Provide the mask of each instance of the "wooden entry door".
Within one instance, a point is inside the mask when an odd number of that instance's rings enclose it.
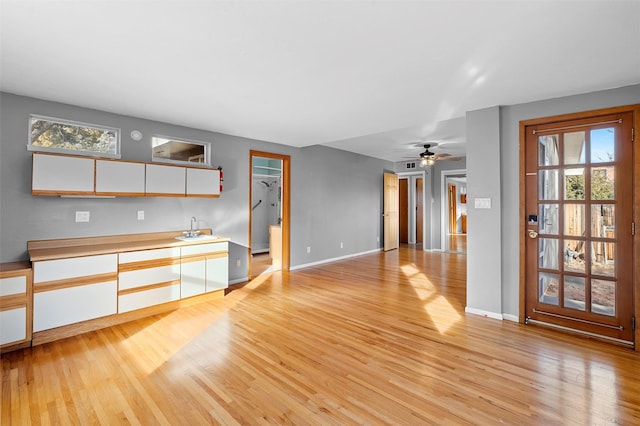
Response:
[[[630,344],[634,343],[633,218],[633,179],[634,173],[632,136],[633,112],[607,114],[595,113],[592,117],[582,113],[579,118],[562,120],[551,118],[547,122],[521,123],[521,131],[524,135],[524,206],[523,219],[525,314],[525,322],[536,322],[580,331]]]
[[[384,185],[383,196],[384,200],[383,223],[383,247],[384,251],[396,249],[399,247],[399,235],[398,231],[399,221],[398,215],[399,195],[399,181],[398,176],[392,173],[384,173]]]

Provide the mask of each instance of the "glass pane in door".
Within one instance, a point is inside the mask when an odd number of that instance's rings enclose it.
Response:
[[[584,168],[568,168],[564,170],[564,200],[585,200],[585,183]]]
[[[559,253],[558,246],[559,240],[552,238],[539,238],[539,264],[540,268],[555,270],[559,269],[558,268],[558,261]]]
[[[591,151],[590,159],[591,163],[613,162],[615,158],[615,128],[601,128],[599,129],[595,129],[590,131]]]
[[[564,276],[564,307],[577,310],[584,311],[586,299],[585,294],[585,278],[572,276]]]
[[[614,281],[595,279],[591,279],[591,311],[594,313],[610,316],[615,316],[616,284]]]
[[[564,270],[568,272],[585,273],[585,245],[583,240],[565,240],[564,255]]]
[[[558,191],[558,170],[543,170],[539,172],[539,198],[542,200],[559,200]]]
[[[585,225],[586,221],[585,214],[585,204],[564,204],[564,234],[571,236],[585,236]]]
[[[558,135],[547,135],[538,137],[538,151],[539,165],[544,166],[555,165],[559,165],[558,146]]]
[[[558,217],[559,213],[559,204],[540,204],[539,209],[539,231],[541,234],[558,235],[559,231]]]
[[[557,305],[559,304],[559,275],[541,272],[538,278],[538,294],[539,302],[548,304]]]
[[[591,204],[591,235],[595,238],[608,238],[612,239],[615,238],[615,206],[610,204]]]
[[[592,241],[591,270],[592,274],[611,277],[615,277],[615,242],[606,242]]]
[[[613,200],[615,196],[614,179],[614,166],[609,166],[607,167],[593,167],[591,173],[591,200]]]
[[[575,164],[585,164],[585,131],[580,131],[578,132],[566,133],[564,136],[564,164],[570,165]]]

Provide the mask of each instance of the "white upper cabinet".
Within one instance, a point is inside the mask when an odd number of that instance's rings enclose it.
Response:
[[[186,179],[187,184],[186,189],[187,196],[198,197],[217,197],[220,193],[220,171],[217,169],[186,168],[187,178]]]
[[[92,158],[77,157],[34,153],[33,158],[32,189],[32,195],[94,195],[94,174],[95,160]]]
[[[148,164],[146,166],[146,196],[185,196],[185,184],[186,176],[185,167]]]
[[[145,164],[125,161],[96,160],[95,191],[96,195],[116,196],[145,196]]]

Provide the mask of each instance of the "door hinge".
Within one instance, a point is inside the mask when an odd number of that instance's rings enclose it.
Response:
[[[634,315],[632,318],[632,330],[635,331],[636,329],[636,318]]]
[[[632,222],[631,227],[631,235],[634,236],[635,236],[635,222]]]
[[[634,142],[635,138],[635,128],[631,128],[631,141]]]

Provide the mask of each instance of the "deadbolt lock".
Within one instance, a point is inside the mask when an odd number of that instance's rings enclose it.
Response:
[[[538,234],[537,232],[533,230],[529,230],[528,233],[529,238],[533,239],[537,238]]]

